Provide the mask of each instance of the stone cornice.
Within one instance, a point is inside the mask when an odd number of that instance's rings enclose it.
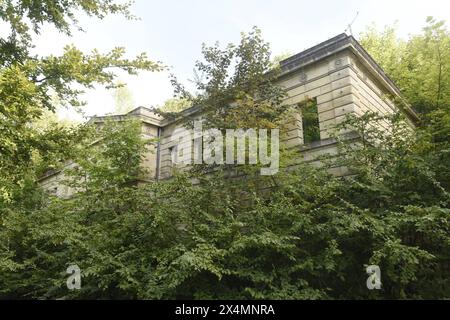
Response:
[[[400,90],[390,78],[376,62],[359,43],[353,36],[343,33],[299,53],[280,62],[281,72],[280,78],[281,78],[318,61],[337,53],[347,49],[352,51],[372,74],[391,94],[399,99],[403,104],[402,108],[409,118],[415,122],[419,122],[419,117],[402,96]]]

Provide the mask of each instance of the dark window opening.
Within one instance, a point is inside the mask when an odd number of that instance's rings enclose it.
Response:
[[[303,132],[303,138],[305,144],[320,140],[320,132],[318,111],[317,104],[317,99],[312,99],[301,105],[302,120]]]

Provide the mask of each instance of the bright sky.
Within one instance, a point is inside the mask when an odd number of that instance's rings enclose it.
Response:
[[[195,61],[201,58],[201,43],[213,44],[217,40],[223,45],[240,40],[240,31],[249,31],[255,25],[262,29],[263,37],[270,43],[274,56],[285,52],[296,53],[343,32],[359,11],[359,14],[352,26],[353,34],[357,37],[364,28],[373,22],[380,28],[398,21],[398,32],[401,37],[406,38],[411,34],[419,32],[424,25],[426,16],[430,15],[440,20],[450,21],[450,0],[378,0],[374,1],[352,0],[329,1],[321,0],[202,0],[176,1],[136,0],[132,8],[133,13],[142,19],[138,21],[129,21],[119,16],[109,17],[101,21],[84,17],[80,21],[86,32],[76,32],[72,38],[68,38],[49,28],[44,29],[42,35],[38,40],[36,51],[41,54],[60,54],[65,44],[73,43],[81,49],[87,52],[95,48],[105,52],[116,46],[125,46],[129,56],[145,51],[152,60],[159,60],[171,67],[171,71],[181,80],[186,80],[192,77]],[[168,72],[151,73],[145,72],[136,77],[121,75],[120,79],[127,83],[137,106],[152,106],[160,104],[172,96],[172,89],[168,77]],[[112,92],[99,88],[86,94],[88,105],[85,109],[86,115],[101,115],[114,111]],[[66,116],[74,117],[72,112],[61,112]]]

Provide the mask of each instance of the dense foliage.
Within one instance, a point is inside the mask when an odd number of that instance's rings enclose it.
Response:
[[[390,135],[371,129],[364,147],[355,152],[346,139],[341,142],[343,157],[333,161],[345,162],[356,175],[351,178],[335,178],[322,170],[303,165],[294,172],[279,173],[274,179],[276,186],[270,194],[261,191],[253,180],[228,181],[220,173],[207,177],[199,177],[200,183],[193,185],[188,176],[181,175],[173,180],[162,183],[151,183],[143,187],[134,186],[127,178],[140,169],[135,150],[146,147],[135,124],[107,127],[101,133],[103,142],[95,151],[79,152],[84,169],[72,172],[80,177],[78,194],[70,199],[49,198],[35,191],[34,198],[2,211],[1,296],[6,297],[65,298],[247,298],[300,299],[323,298],[443,298],[449,295],[448,265],[450,248],[449,195],[442,185],[435,164],[448,165],[439,160],[446,147],[429,149],[428,135],[406,138],[397,119],[392,119],[392,126],[402,134]],[[383,291],[367,291],[365,267],[369,264],[378,264],[382,271]],[[82,288],[78,291],[67,291],[65,270],[69,264],[77,264],[82,270]],[[361,129],[377,119],[369,116],[359,119],[349,119],[348,124]],[[374,142],[381,137],[386,143],[377,146]],[[87,174],[93,179],[81,180]]]
[[[444,108],[448,111],[450,107],[450,33],[445,25],[445,21],[437,21],[431,17],[428,17],[422,33],[413,35],[407,40],[397,38],[395,27],[386,27],[381,33],[373,26],[369,27],[361,36],[360,42],[395,82],[407,99],[413,105],[415,110],[425,116],[435,109]]]
[[[0,40],[0,195],[0,204],[11,201],[27,182],[37,179],[32,167],[37,158],[41,158],[50,165],[50,158],[55,161],[68,156],[70,141],[73,134],[72,130],[56,125],[46,129],[35,125],[44,117],[47,110],[55,111],[55,96],[60,106],[78,107],[84,104],[79,97],[85,88],[92,88],[96,84],[114,88],[115,71],[120,70],[134,74],[141,70],[156,71],[161,69],[160,65],[149,60],[144,52],[132,60],[125,57],[125,48],[117,47],[104,55],[96,50],[89,54],[84,53],[72,45],[65,47],[62,55],[38,56],[32,53],[33,44],[32,40],[40,33],[41,27],[45,24],[52,26],[60,32],[70,35],[73,28],[79,28],[75,15],[83,12],[89,15],[100,19],[111,13],[123,14],[127,17],[132,18],[129,12],[129,4],[119,5],[110,0],[94,1],[87,0],[67,1],[18,1],[9,0],[0,2],[0,17],[4,31]]]
[[[340,126],[351,128],[360,138],[356,149],[354,140],[338,136],[341,157],[323,159],[324,167],[316,168],[303,163],[294,171],[281,170],[276,176],[259,177],[247,169],[246,179],[227,179],[220,170],[203,176],[190,171],[167,181],[137,186],[135,180],[142,173],[141,156],[149,143],[141,134],[141,127],[136,122],[107,123],[101,128],[38,127],[33,125],[46,107],[47,90],[54,89],[62,100],[72,103],[78,94],[68,86],[72,81],[88,86],[94,81],[110,84],[114,77],[104,68],[117,65],[133,72],[139,69],[157,70],[158,66],[144,59],[123,60],[121,49],[105,56],[86,56],[70,47],[63,57],[27,58],[19,41],[17,54],[25,62],[17,63],[15,55],[4,60],[0,72],[1,157],[0,168],[0,298],[99,298],[160,299],[190,298],[237,299],[450,298],[449,143],[450,123],[448,109],[443,108],[443,93],[430,103],[432,111],[426,113],[428,123],[414,131],[406,129],[401,115],[386,117],[368,114],[360,118],[350,118]],[[192,98],[204,110],[209,125],[220,127],[274,127],[284,110],[280,104],[285,92],[272,85],[267,71],[272,68],[269,51],[258,30],[243,35],[241,43],[222,50],[217,46],[204,49],[205,61],[197,66],[210,78],[198,84],[201,94]],[[57,198],[41,191],[35,179],[45,165],[58,166],[57,159],[71,159],[78,165],[67,171],[67,184],[77,189],[76,195],[68,199]],[[22,11],[9,10],[13,15],[24,11],[38,25],[45,18],[67,32],[68,25],[62,17],[73,18],[73,6],[65,7],[67,2],[49,1],[56,6],[43,8],[50,14],[35,15],[38,9],[28,7],[24,0]],[[77,7],[97,16],[125,9],[105,2],[75,1]],[[365,265],[380,265],[382,290],[367,290]],[[76,263],[82,270],[81,290],[68,290],[66,268]],[[330,175],[326,168],[335,165],[346,166],[352,175],[345,178]],[[380,130],[377,121],[388,121],[390,130]],[[233,102],[241,106],[231,111],[227,106]],[[58,9],[55,19],[47,18]],[[178,85],[183,97],[190,98]],[[13,24],[19,32],[25,27]]]

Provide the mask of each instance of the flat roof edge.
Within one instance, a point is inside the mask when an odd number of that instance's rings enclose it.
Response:
[[[387,90],[396,96],[400,98],[405,108],[403,108],[410,118],[416,122],[420,120],[419,116],[417,114],[406,101],[402,95],[400,90],[393,81],[363,47],[359,43],[353,36],[342,33],[321,43],[284,60],[280,62],[281,73],[279,76],[280,78],[288,75],[304,67],[328,57],[331,55],[346,49],[350,49],[365,62],[366,66],[372,69],[374,73],[381,81]]]

